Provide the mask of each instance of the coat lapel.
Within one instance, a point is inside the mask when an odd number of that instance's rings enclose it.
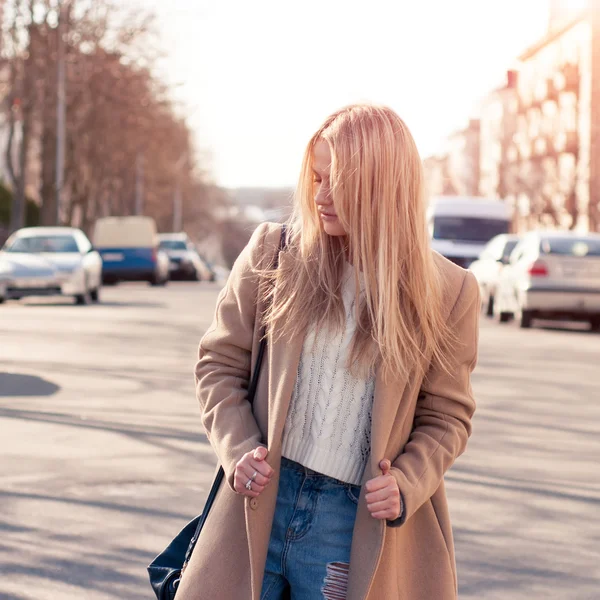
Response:
[[[367,595],[371,580],[374,575],[382,553],[386,531],[385,522],[374,520],[369,514],[363,501],[359,506],[354,532],[351,555],[348,600],[362,600]],[[403,377],[392,381],[385,381],[379,370],[376,381],[372,413],[371,436],[371,455],[363,475],[362,484],[380,475],[379,462],[386,457],[392,462],[396,457],[386,455],[389,439],[406,385],[407,379]],[[363,487],[362,496],[365,492]]]
[[[363,477],[363,483],[381,474],[379,463],[382,459],[387,458],[392,462],[397,456],[386,456],[387,448],[392,429],[396,423],[396,417],[405,389],[407,381],[407,377],[402,377],[389,381],[385,381],[380,371],[378,371],[376,382],[372,413],[371,436],[371,453],[370,460]]]
[[[268,422],[267,445],[269,451],[268,462],[277,472],[280,464],[282,439],[283,431],[295,382],[304,340],[304,336],[298,336],[293,339],[282,339],[274,342],[270,334],[267,345],[268,373]],[[277,493],[277,483],[266,489],[256,502],[254,510],[247,501],[245,505],[246,524],[249,546],[252,588],[252,599],[257,600],[260,596],[260,589],[268,545],[272,520],[276,505]],[[289,260],[288,253],[282,252],[280,256],[280,263],[285,265],[285,261]]]
[[[294,338],[283,339],[273,342],[269,339],[269,407],[268,446],[269,450],[281,447],[282,436],[293,390],[297,377],[297,373],[304,340],[304,335],[299,335]],[[280,265],[285,269],[287,261],[293,260],[288,252],[280,252]]]

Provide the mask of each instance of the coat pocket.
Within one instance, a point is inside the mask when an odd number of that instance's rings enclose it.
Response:
[[[436,522],[441,534],[444,541],[445,546],[448,553],[450,555],[452,554],[450,550],[449,542],[445,533],[436,507],[432,497],[429,501],[430,502],[434,516],[435,516]]]

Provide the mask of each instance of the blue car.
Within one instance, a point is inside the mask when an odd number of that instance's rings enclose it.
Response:
[[[103,283],[112,284],[122,281],[146,281],[154,285],[165,285],[169,278],[169,260],[167,255],[159,249],[159,245],[156,224],[153,218],[140,216],[110,217],[98,219],[95,225],[93,240],[95,249],[100,253],[103,261]]]

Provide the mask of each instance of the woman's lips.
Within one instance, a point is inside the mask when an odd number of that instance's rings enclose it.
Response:
[[[321,212],[320,213],[321,217],[325,220],[333,220],[337,219],[337,215],[331,213]]]

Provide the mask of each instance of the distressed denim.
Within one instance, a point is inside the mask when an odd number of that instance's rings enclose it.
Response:
[[[311,470],[286,458],[282,458],[277,501],[269,547],[261,596],[261,600],[278,600],[289,597],[293,600],[342,600],[346,599],[348,569],[352,536],[360,490],[360,486],[344,483]]]

